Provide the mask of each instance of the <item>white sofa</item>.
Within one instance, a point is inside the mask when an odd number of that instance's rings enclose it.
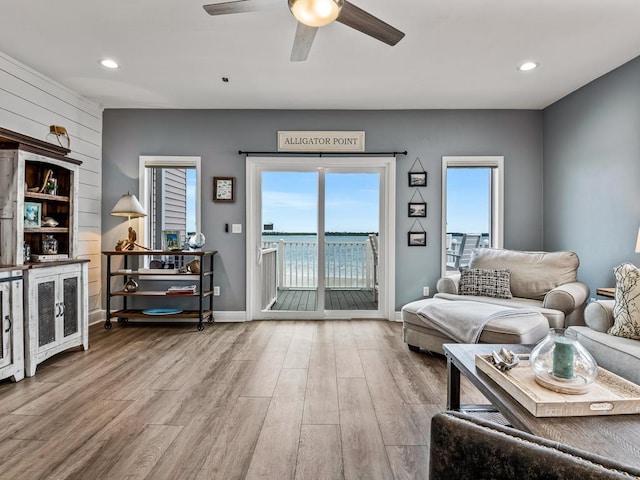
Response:
[[[584,310],[589,293],[589,287],[577,279],[579,260],[575,252],[531,252],[486,248],[474,249],[468,268],[481,269],[509,269],[512,299],[458,294],[460,273],[438,279],[435,299],[422,299],[405,305],[402,310],[404,340],[412,350],[423,349],[442,353],[442,344],[456,342],[439,328],[435,328],[430,319],[420,314],[419,310],[430,302],[446,300],[451,302],[462,301],[468,302],[472,311],[474,303],[492,304],[509,309],[535,310],[541,314],[537,319],[531,316],[520,318],[515,315],[486,322],[479,338],[479,343],[535,343],[544,336],[549,328],[562,328],[572,325],[584,325]]]
[[[623,377],[635,383],[640,384],[640,340],[611,335],[607,333],[614,323],[613,311],[615,300],[599,300],[586,306],[585,317],[586,326],[574,326],[570,329],[575,331],[578,339],[583,345],[594,357],[598,365]]]

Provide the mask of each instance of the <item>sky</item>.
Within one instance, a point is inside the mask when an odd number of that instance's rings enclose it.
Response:
[[[262,223],[273,223],[273,230],[280,232],[302,232],[315,233],[317,229],[317,210],[318,176],[316,172],[263,172],[262,181]],[[369,173],[327,173],[325,178],[326,190],[326,205],[325,232],[379,232],[379,174]]]
[[[186,211],[186,224],[187,232],[196,232],[196,223],[195,219],[196,213],[196,176],[197,172],[195,168],[187,168],[186,171],[187,178]]]
[[[489,233],[489,214],[490,168],[468,168],[450,167],[447,171],[447,232],[468,233]]]
[[[317,232],[317,172],[264,172],[262,179],[263,193],[262,200],[263,206],[262,223],[273,223],[273,230],[280,232]],[[379,194],[379,175],[371,173],[355,174],[335,174],[327,173],[326,178],[326,209],[325,232],[378,232]],[[486,168],[449,168],[447,175],[447,231],[465,233],[489,233],[489,204],[490,170]]]

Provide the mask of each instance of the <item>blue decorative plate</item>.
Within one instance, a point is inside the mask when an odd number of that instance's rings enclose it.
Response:
[[[156,308],[152,309],[149,309],[143,310],[142,314],[151,315],[169,315],[181,313],[183,311],[182,309],[170,308]]]

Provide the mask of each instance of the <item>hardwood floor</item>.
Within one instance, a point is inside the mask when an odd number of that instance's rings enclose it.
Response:
[[[192,325],[117,325],[109,332],[97,325],[90,328],[90,350],[61,353],[38,366],[36,376],[18,383],[0,382],[0,479],[165,479],[169,480],[208,479],[330,480],[335,479],[427,479],[430,417],[444,408],[446,391],[446,365],[443,357],[409,352],[401,337],[401,323],[356,319],[352,321],[271,321],[207,325],[202,333]],[[483,403],[483,397],[466,381],[462,391],[467,403]]]

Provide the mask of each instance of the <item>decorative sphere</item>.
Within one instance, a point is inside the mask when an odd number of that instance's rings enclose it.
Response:
[[[193,249],[199,249],[203,247],[205,243],[205,235],[199,232],[191,236],[188,241],[188,246]]]

